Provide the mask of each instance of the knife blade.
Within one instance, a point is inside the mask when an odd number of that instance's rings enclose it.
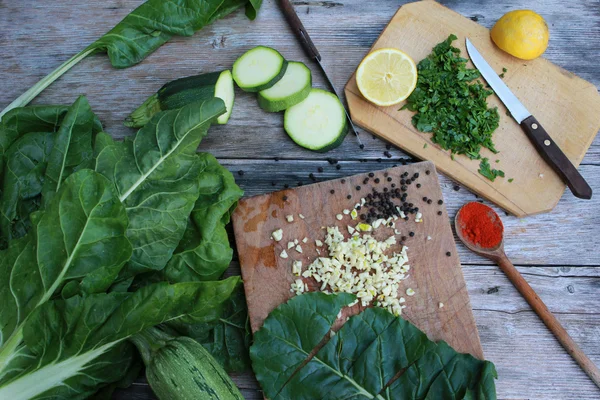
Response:
[[[343,107],[351,129],[354,133],[361,148],[364,148],[358,133],[348,112],[333,83],[329,77],[322,63],[322,57],[307,32],[289,0],[280,0],[279,4],[283,12],[285,17],[294,33],[297,37],[308,56],[316,62],[320,68],[330,88],[338,98]]]
[[[472,62],[509,111],[511,115],[520,125],[538,152],[567,185],[575,196],[584,199],[592,199],[592,189],[575,167],[545,130],[539,122],[518,99],[483,57],[468,38],[466,38],[466,48]]]

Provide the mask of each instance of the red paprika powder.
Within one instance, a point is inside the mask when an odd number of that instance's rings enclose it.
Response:
[[[485,205],[478,202],[472,202],[465,205],[461,210],[458,217],[458,227],[461,231],[462,235],[471,242],[483,248],[492,248],[500,244],[503,234],[503,225],[500,219],[492,209]]]

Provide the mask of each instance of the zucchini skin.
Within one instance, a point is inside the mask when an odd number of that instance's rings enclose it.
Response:
[[[140,352],[146,366],[146,378],[156,396],[161,400],[245,400],[238,389],[225,371],[203,346],[194,340],[185,336],[175,337],[167,334],[156,328],[150,328],[150,331],[145,331],[138,335],[132,340]]]
[[[283,111],[290,107],[299,103],[308,97],[312,89],[312,72],[302,63],[301,63],[308,71],[309,76],[308,84],[300,91],[284,99],[274,100],[270,99],[264,95],[262,91],[257,94],[257,100],[260,107],[267,112],[276,112]],[[286,72],[289,71],[290,65],[298,62],[290,61],[288,64]]]
[[[126,118],[124,125],[133,128],[140,128],[150,121],[154,115],[161,111],[176,109],[197,101],[209,100],[215,97],[215,87],[220,75],[224,71],[218,71],[209,73],[181,78],[169,82],[164,85]]]

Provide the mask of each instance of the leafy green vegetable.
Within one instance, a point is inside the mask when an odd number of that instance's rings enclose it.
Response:
[[[128,220],[124,207],[119,201],[110,182],[92,170],[82,170],[68,177],[44,212],[38,218],[35,228],[26,236],[11,243],[8,249],[0,253],[0,302],[3,306],[3,311],[0,315],[0,375],[22,341],[23,325],[35,307],[42,305],[58,294],[66,282],[71,294],[78,292],[95,293],[104,291],[111,285],[121,268],[131,255],[131,246],[125,235]]]
[[[2,191],[0,195],[0,248],[5,248],[10,240],[24,236],[31,227],[29,215],[41,207],[42,199],[41,192],[45,190],[44,202],[48,201],[57,188],[56,176],[61,175],[63,180],[73,171],[90,165],[92,153],[92,144],[93,136],[102,130],[101,124],[90,108],[85,97],[81,96],[71,107],[55,106],[38,106],[21,108],[12,111],[5,117],[0,125],[0,142],[5,143],[7,148],[3,153],[3,164],[6,168],[2,177]],[[46,170],[50,162],[50,171]],[[72,136],[74,143],[69,143]]]
[[[219,363],[229,372],[238,372],[250,369],[250,361],[248,351],[251,339],[245,299],[243,287],[240,285],[225,304],[222,312],[216,320],[204,323],[188,324],[177,322],[168,323],[168,326],[180,334],[192,338],[204,346]]]
[[[492,133],[498,127],[499,119],[497,108],[488,108],[486,98],[494,92],[486,89],[480,82],[470,83],[481,75],[477,70],[466,68],[466,59],[460,57],[460,50],[452,46],[452,42],[458,38],[451,34],[446,40],[435,46],[431,54],[417,65],[418,75],[417,86],[402,108],[417,112],[412,118],[412,122],[416,129],[423,132],[431,132],[433,141],[452,153],[463,154],[472,159],[479,159],[481,146],[496,153],[492,140]]]
[[[162,269],[167,264],[184,233],[189,215],[199,195],[199,183],[198,176],[201,171],[201,162],[196,154],[196,150],[201,140],[205,136],[210,125],[218,116],[225,112],[225,106],[222,100],[215,98],[207,101],[191,104],[180,109],[165,111],[158,114],[143,128],[139,130],[133,141],[113,142],[105,136],[99,139],[100,147],[95,169],[114,183],[120,200],[126,207],[129,220],[129,227],[127,235],[133,246],[133,255],[124,270],[123,277],[126,278],[142,272]]]
[[[80,52],[68,60],[15,100],[0,113],[0,118],[11,109],[26,105],[42,91],[71,68],[87,56],[96,52],[106,52],[114,68],[127,68],[140,62],[173,36],[191,36],[196,31],[218,19],[224,17],[242,6],[246,5],[246,15],[253,20],[263,0],[147,0],[129,14],[119,23],[104,35]]]
[[[47,204],[54,194],[60,187],[65,178],[79,169],[93,167],[93,146],[95,134],[102,131],[102,126],[92,110],[85,96],[80,96],[69,109],[64,117],[54,139],[52,150],[49,156],[45,174],[45,179],[42,191],[44,202]]]
[[[132,346],[124,340],[158,323],[185,317],[191,313],[205,317],[220,307],[239,283],[239,279],[232,278],[220,282],[193,282],[170,285],[163,282],[145,287],[133,293],[122,292],[96,294],[83,297],[78,296],[65,300],[56,300],[43,304],[35,310],[25,324],[24,333],[25,347],[20,347],[18,356],[12,360],[6,373],[0,377],[0,399],[27,400],[37,398],[84,398],[93,393],[102,385],[118,381],[131,362]],[[215,297],[215,292],[222,294]]]
[[[478,360],[470,355],[457,353],[444,342],[434,343],[413,325],[381,308],[370,308],[350,318],[334,336],[330,334],[331,328],[341,309],[353,301],[355,296],[348,294],[307,293],[293,298],[273,311],[265,321],[263,327],[255,334],[250,353],[254,370],[267,398],[276,399],[347,399],[352,398],[388,400],[409,398],[416,399],[496,399],[494,379],[498,376],[492,363]]]
[[[176,282],[218,279],[229,265],[233,255],[225,225],[230,221],[230,214],[243,192],[236,184],[233,176],[226,168],[222,167],[214,157],[207,153],[199,153],[201,168],[199,175],[199,181],[200,195],[194,206],[185,233],[174,254],[162,272],[165,279],[170,282]]]
[[[480,167],[478,171],[479,173],[487,178],[493,182],[498,176],[502,177],[506,176],[502,170],[492,169],[489,163],[489,162],[488,158],[483,158],[480,162]]]

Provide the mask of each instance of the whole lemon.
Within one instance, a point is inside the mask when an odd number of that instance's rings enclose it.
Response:
[[[542,55],[548,46],[549,36],[548,27],[544,19],[538,14],[531,10],[515,10],[507,13],[498,20],[491,31],[491,37],[494,42],[499,48],[516,57],[521,59],[528,60],[534,59]]]

